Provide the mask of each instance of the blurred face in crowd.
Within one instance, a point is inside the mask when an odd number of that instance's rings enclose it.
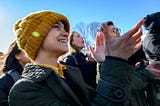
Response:
[[[108,34],[112,37],[115,38],[120,37],[120,29],[116,28],[114,25],[110,25],[109,27],[108,25],[108,32],[109,30]]]
[[[23,68],[25,65],[26,64],[31,62],[28,57],[27,58],[25,54],[22,50],[21,52],[15,55],[15,57]]]
[[[74,31],[72,44],[77,50],[82,50],[80,49],[84,48],[85,44],[84,46],[84,41],[83,37],[81,37],[79,33],[75,32]]]

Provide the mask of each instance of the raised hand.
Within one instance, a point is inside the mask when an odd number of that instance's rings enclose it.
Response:
[[[141,25],[143,24],[144,20],[145,19],[141,19],[135,26],[126,33],[121,36],[118,38],[111,39],[107,33],[103,33],[105,34],[107,49],[107,53],[105,54],[108,55],[122,58],[127,60],[128,58],[129,57],[137,51],[141,46],[141,40],[142,32]],[[103,31],[106,32],[108,31],[106,30],[108,30],[106,24],[104,24],[106,23],[102,24],[104,30],[105,30],[107,31]]]
[[[96,37],[95,47],[93,47],[89,46],[89,48],[91,55],[97,62],[101,62],[105,60],[105,38],[103,33],[101,32],[99,32]]]
[[[96,62],[94,61],[96,61],[93,57],[91,53],[88,53],[87,56],[88,61]]]
[[[147,65],[146,69],[151,73],[153,74],[151,75],[153,75],[155,79],[159,79],[160,81],[160,61],[154,61],[154,62],[148,65]]]

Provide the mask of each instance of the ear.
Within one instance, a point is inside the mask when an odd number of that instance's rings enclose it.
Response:
[[[21,53],[17,53],[16,55],[15,53],[15,58],[18,60],[22,59],[21,58]]]
[[[71,42],[72,46],[75,46],[74,41],[74,40]]]

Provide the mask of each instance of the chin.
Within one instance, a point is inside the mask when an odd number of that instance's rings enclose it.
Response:
[[[67,50],[64,51],[64,50],[60,52],[59,53],[60,57],[61,56],[67,53],[69,51]]]
[[[69,49],[67,48],[62,51],[65,53],[67,53]]]

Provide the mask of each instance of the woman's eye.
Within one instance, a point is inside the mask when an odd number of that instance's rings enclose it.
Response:
[[[81,35],[76,36],[79,38],[80,36]]]
[[[60,26],[58,25],[54,25],[54,28],[60,28]]]

